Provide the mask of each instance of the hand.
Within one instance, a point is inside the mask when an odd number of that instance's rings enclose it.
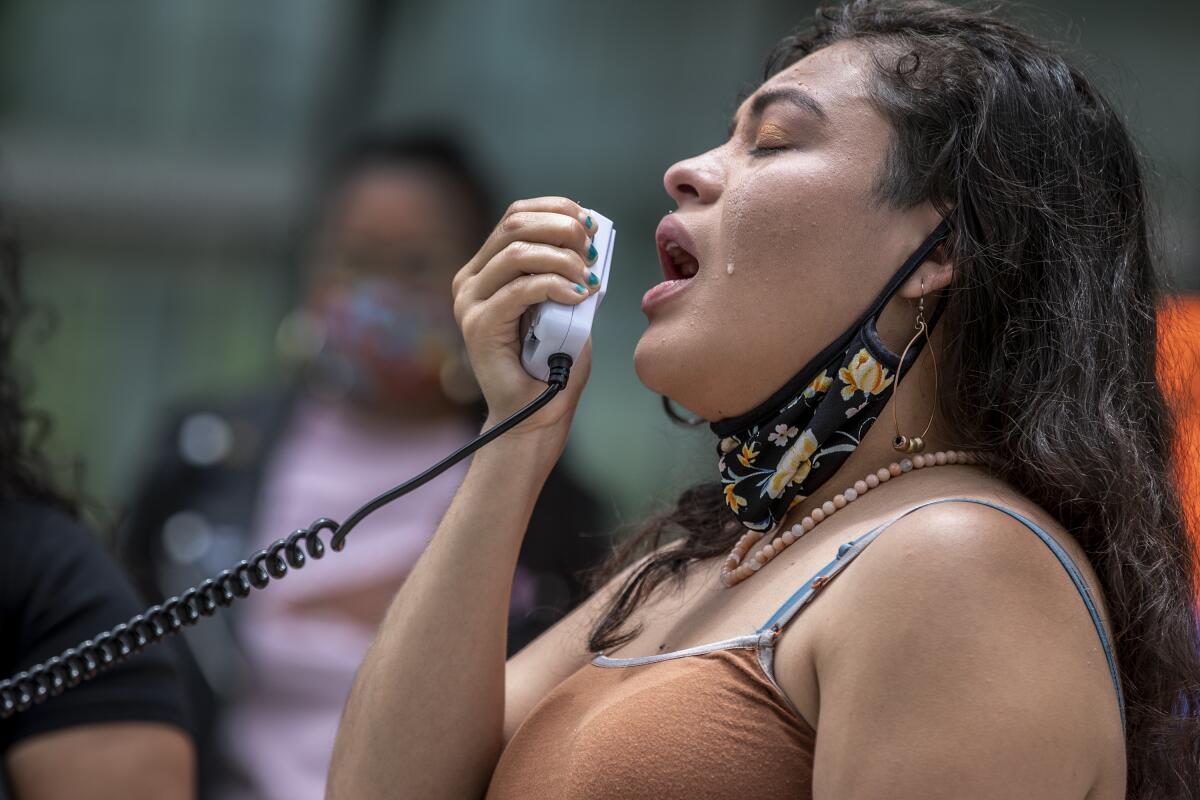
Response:
[[[518,410],[544,391],[547,385],[531,377],[521,365],[519,320],[527,308],[548,299],[571,305],[584,301],[600,284],[591,273],[589,253],[595,222],[588,229],[589,212],[565,197],[544,197],[517,201],[510,206],[478,252],[453,278],[454,315],[463,333],[469,358],[489,408],[489,427]],[[572,368],[568,385],[553,401],[514,430],[555,432],[563,441],[589,372],[591,351],[589,342]]]

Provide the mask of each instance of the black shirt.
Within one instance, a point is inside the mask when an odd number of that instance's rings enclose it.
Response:
[[[0,499],[0,679],[8,678],[134,616],[142,610],[128,582],[88,531],[64,513],[31,503]],[[6,796],[7,778],[3,768],[3,756],[14,743],[31,736],[83,724],[120,721],[154,721],[186,728],[180,690],[168,651],[159,644],[81,684],[26,711],[0,721],[0,800]]]

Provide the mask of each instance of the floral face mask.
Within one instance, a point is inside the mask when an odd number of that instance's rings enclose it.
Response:
[[[765,531],[777,525],[791,509],[819,488],[858,446],[893,392],[896,369],[906,372],[919,355],[925,337],[913,344],[901,368],[899,356],[886,347],[877,333],[877,318],[895,291],[948,235],[949,225],[944,219],[892,278],[860,319],[801,369],[794,378],[762,404],[746,414],[712,423],[710,427],[720,438],[718,467],[727,506],[746,528]],[[928,322],[931,329],[943,311],[943,302],[938,303]]]

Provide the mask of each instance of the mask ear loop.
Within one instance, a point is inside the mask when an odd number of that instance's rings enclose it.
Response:
[[[684,427],[698,427],[705,424],[706,420],[698,416],[686,416],[677,411],[674,403],[669,397],[661,396],[661,400],[662,406],[667,416],[674,422]]]
[[[896,431],[896,435],[893,441],[893,448],[900,452],[912,454],[922,451],[925,445],[923,437],[928,433],[936,412],[938,389],[938,370],[936,356],[933,350],[924,316],[924,297],[923,278],[920,282],[921,292],[915,326],[916,332],[905,347],[898,364],[893,395],[893,419]],[[901,373],[908,351],[923,332],[926,338],[927,349],[933,362],[935,380],[934,405],[929,421],[920,435],[912,437],[908,437],[900,433],[898,422],[898,410]]]

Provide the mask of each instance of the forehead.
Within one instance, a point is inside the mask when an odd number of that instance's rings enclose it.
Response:
[[[785,88],[799,88],[813,97],[829,117],[836,117],[840,112],[861,111],[868,103],[869,60],[862,47],[852,42],[840,42],[821,49],[789,66],[767,80],[740,103],[736,117],[741,118],[749,113],[755,97],[769,91]]]
[[[426,234],[459,233],[463,219],[454,211],[458,200],[458,190],[450,180],[434,170],[417,164],[367,166],[348,178],[337,194],[328,223],[344,233],[370,235],[385,239]]]

